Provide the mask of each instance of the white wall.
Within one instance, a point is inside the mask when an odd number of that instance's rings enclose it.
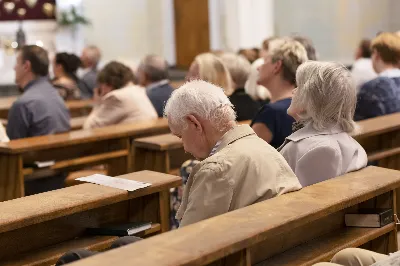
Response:
[[[92,22],[93,25],[85,28],[85,43],[98,45],[102,50],[104,60],[123,59],[126,61],[137,62],[146,54],[153,53],[165,56],[170,64],[175,64],[175,52],[173,18],[173,0],[119,0],[115,1],[105,0],[82,0],[84,12]]]
[[[322,0],[277,0],[275,3],[275,16],[276,34],[281,36],[296,33],[310,37],[314,41],[320,60],[333,60],[345,63],[352,63],[354,51],[362,38],[372,38],[380,31],[390,31],[394,30],[399,21],[398,10],[394,5],[399,6],[399,1],[395,0]]]
[[[274,34],[274,16],[273,12],[274,0],[209,0],[210,35],[211,39],[211,49],[216,50],[225,50],[234,52],[241,48],[248,48],[259,47],[264,39]]]

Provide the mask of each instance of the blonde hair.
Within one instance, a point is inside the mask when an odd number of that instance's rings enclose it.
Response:
[[[251,65],[249,61],[243,56],[231,53],[225,53],[220,56],[220,58],[227,68],[231,76],[233,82],[236,88],[244,88],[246,82],[250,74],[251,69]]]
[[[215,55],[211,53],[204,53],[195,57],[194,62],[198,64],[199,70],[199,75],[200,79],[213,84],[224,89],[225,94],[228,95],[232,94],[233,88],[231,76],[227,68],[219,58]]]
[[[307,52],[303,45],[297,41],[289,38],[283,39],[277,39],[270,42],[269,46],[270,50],[269,53],[271,56],[272,62],[282,61],[282,75],[283,79],[289,82],[293,85],[296,85],[296,70],[300,65],[308,60],[307,56]]]
[[[395,65],[399,63],[400,59],[400,38],[397,34],[385,32],[380,34],[375,38],[372,40],[371,45],[371,50],[373,51],[375,50],[380,56],[383,62],[387,63],[388,64],[393,64]]]
[[[355,111],[357,98],[356,87],[349,71],[342,65],[337,63],[327,62],[308,61],[300,66],[297,71],[296,76],[298,87],[292,99],[292,105],[296,108],[305,110],[300,116],[304,122],[312,122],[315,129],[321,131],[339,125],[343,131],[350,133],[355,130],[355,123],[353,119]]]

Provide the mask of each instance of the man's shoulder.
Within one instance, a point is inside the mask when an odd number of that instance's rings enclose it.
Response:
[[[380,76],[376,78],[369,81],[362,85],[362,86],[360,89],[360,93],[366,92],[372,89],[389,89],[396,85],[396,84],[392,78]]]

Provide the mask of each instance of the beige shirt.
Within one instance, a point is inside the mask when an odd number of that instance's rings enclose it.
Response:
[[[282,194],[300,189],[300,183],[282,156],[270,145],[258,137],[248,124],[236,127],[225,134],[222,139],[214,154],[193,167],[183,193],[182,202],[177,214],[177,219],[181,219],[180,226],[184,226],[218,215],[256,203]]]
[[[100,104],[94,108],[84,124],[84,129],[102,127],[115,124],[128,123],[153,119],[157,119],[158,117],[156,112],[152,104],[147,96],[144,88],[134,85],[130,85],[123,88],[114,90],[105,95],[101,100]]]
[[[9,142],[9,138],[8,137],[5,129],[2,123],[0,121],[0,142]]]
[[[357,141],[353,139],[350,135],[342,130],[338,127],[324,131],[318,131],[313,128],[312,123],[308,123],[305,127],[295,132],[285,139],[285,143],[278,149],[286,160],[299,179],[303,187],[327,180],[344,174],[349,172],[358,170],[365,167],[368,161],[366,152]]]

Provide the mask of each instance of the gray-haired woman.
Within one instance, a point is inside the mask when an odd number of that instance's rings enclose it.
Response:
[[[363,148],[348,134],[355,130],[355,124],[353,120],[356,104],[356,89],[350,73],[344,66],[334,63],[310,61],[301,65],[297,70],[296,77],[297,84],[291,104],[287,113],[304,126],[289,136],[279,150],[294,171],[303,187],[310,185],[363,168],[367,165],[367,155]]]

